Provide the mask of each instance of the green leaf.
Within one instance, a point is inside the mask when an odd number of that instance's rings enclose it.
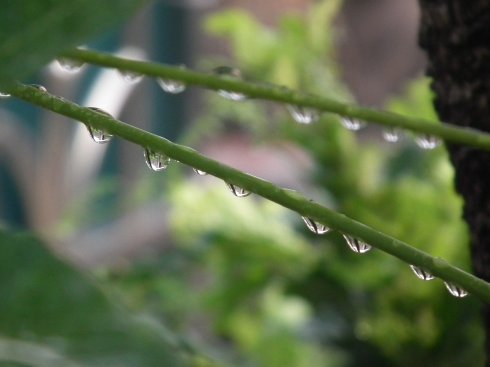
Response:
[[[82,274],[52,255],[39,241],[27,235],[0,233],[0,283],[2,288],[0,299],[0,361],[9,361],[36,366],[54,365],[79,366],[180,366],[181,362],[173,348],[174,342],[163,327],[156,322],[132,315],[122,307],[112,303],[87,275]]]
[[[20,80],[26,78],[61,52],[69,48],[74,47],[83,43],[131,15],[137,7],[147,0],[119,0],[115,3],[111,1],[85,0],[27,0],[23,1],[13,0],[2,1],[2,7],[0,13],[0,84],[5,84],[14,80]]]

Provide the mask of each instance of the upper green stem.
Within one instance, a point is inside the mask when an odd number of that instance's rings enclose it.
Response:
[[[222,77],[209,73],[196,72],[181,67],[171,66],[155,63],[127,59],[105,53],[82,49],[75,49],[64,54],[64,56],[96,65],[130,71],[154,77],[181,81],[188,85],[194,85],[216,90],[220,89],[244,93],[250,98],[254,98],[275,101],[294,105],[314,108],[320,111],[329,112],[387,126],[401,128],[420,133],[439,137],[447,141],[480,148],[490,151],[490,134],[473,129],[457,127],[448,123],[436,124],[432,121],[374,109],[362,107],[333,100],[328,98],[302,93],[278,86],[269,84],[244,81],[237,78]]]
[[[310,201],[299,193],[278,187],[267,181],[247,174],[206,157],[200,154],[193,149],[174,143],[166,139],[117,120],[105,115],[41,91],[34,87],[17,85],[9,90],[12,95],[29,102],[55,112],[85,123],[96,128],[103,129],[112,134],[154,151],[163,153],[171,158],[222,179],[227,182],[237,185],[294,211],[303,216],[309,217],[345,234],[358,238],[381,250],[394,256],[409,264],[421,267],[440,278],[459,285],[469,292],[483,301],[490,303],[490,284],[448,263],[442,259],[433,257],[403,242],[378,231],[343,215]]]

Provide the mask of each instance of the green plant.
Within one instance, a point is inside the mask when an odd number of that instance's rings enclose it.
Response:
[[[416,265],[445,280],[456,283],[483,301],[490,300],[489,285],[441,259],[430,255],[395,239],[392,235],[407,241],[414,240],[417,246],[454,259],[451,253],[441,251],[440,244],[449,240],[464,241],[464,232],[455,214],[459,205],[447,184],[449,175],[440,153],[426,160],[432,169],[431,184],[403,174],[408,169],[382,158],[375,147],[359,148],[350,135],[332,124],[338,119],[333,113],[389,126],[403,128],[486,149],[490,147],[489,134],[435,124],[424,118],[411,117],[361,107],[268,84],[254,83],[145,62],[134,61],[87,50],[72,50],[62,55],[78,60],[213,89],[242,93],[251,98],[268,100],[330,113],[304,130],[278,126],[280,133],[301,145],[308,146],[318,162],[337,169],[337,178],[323,171],[319,163],[315,180],[322,182],[335,199],[332,206],[349,217],[310,201],[298,193],[287,190],[214,161],[199,154],[194,150],[115,120],[110,117],[59,98],[36,88],[17,84],[5,84],[5,90],[17,97],[85,123],[89,128],[103,130],[214,176],[291,209],[300,216],[310,218],[344,234],[358,238],[375,247],[396,256],[408,264]],[[246,215],[238,216],[236,211],[225,205],[229,217],[247,225],[250,238],[226,220],[211,221],[201,226],[187,226],[185,210],[174,213],[174,229],[190,248],[187,255],[193,258],[202,258],[202,265],[219,269],[222,282],[217,284],[206,301],[215,315],[218,332],[233,337],[244,354],[250,353],[264,365],[283,365],[293,360],[295,365],[307,365],[305,358],[333,359],[332,365],[340,365],[348,358],[335,350],[320,351],[320,346],[294,342],[294,334],[312,313],[304,299],[333,298],[333,303],[357,290],[362,297],[353,308],[362,308],[360,319],[355,320],[356,332],[399,363],[409,363],[411,348],[403,352],[400,342],[424,344],[430,346],[444,328],[438,329],[429,312],[419,312],[414,326],[397,317],[398,308],[406,307],[410,313],[410,305],[401,305],[395,290],[400,289],[413,299],[425,299],[424,290],[404,289],[405,276],[398,276],[389,281],[400,264],[386,259],[382,254],[373,255],[387,271],[376,273],[372,263],[359,264],[352,270],[354,260],[347,258],[336,250],[325,246],[315,250],[307,250],[307,241],[293,232],[281,239],[279,224],[263,226],[270,217],[276,223],[285,222],[294,227],[295,217],[280,209],[261,202],[262,207],[250,204]],[[298,88],[303,85],[301,72],[294,76],[295,67],[288,64],[287,49],[270,51],[275,43],[261,45],[263,57],[247,59],[247,53],[237,54],[245,66],[262,71],[263,80],[273,80],[283,73],[292,75],[287,84]],[[411,218],[410,209],[414,202],[427,214],[426,230],[415,236],[411,231],[412,222],[400,223],[393,229],[393,223],[400,218]],[[195,199],[189,199],[189,195],[199,195],[194,186],[180,183],[181,188],[173,187],[173,200],[186,204],[183,208],[195,208]],[[220,249],[195,247],[189,238],[203,232],[212,237]],[[220,193],[210,192],[200,205],[205,208],[223,200]],[[245,23],[257,33],[264,32],[248,19],[235,15],[232,27]],[[314,283],[326,280],[337,287],[337,292],[331,289],[322,294]],[[438,230],[435,237],[431,219],[435,225],[445,220],[453,224],[450,231]],[[177,276],[174,283],[159,282],[168,293],[181,284]],[[284,29],[302,29],[298,20],[289,19]],[[292,351],[281,359],[267,351],[276,349]],[[383,334],[397,330],[401,333],[387,343]],[[451,315],[462,315],[448,306],[446,324],[451,325]],[[397,205],[387,211],[383,204],[388,200],[397,200]],[[385,316],[380,319],[375,307],[369,307],[370,302],[386,311]],[[386,232],[396,232],[388,236],[361,223],[367,223]],[[218,18],[209,26],[217,31],[222,29]],[[378,291],[383,282],[389,282],[391,291]],[[311,91],[321,93],[323,87],[319,81]],[[249,219],[267,213],[262,221],[254,222]],[[238,268],[232,261],[238,257],[245,265]],[[363,173],[373,179],[367,182],[358,180]],[[290,40],[297,48],[308,34],[295,43],[294,37]],[[331,137],[332,145],[325,145],[323,136]],[[329,238],[328,242],[340,244],[341,239]],[[421,341],[413,336],[418,332],[425,336]],[[399,109],[405,104],[401,101],[392,104]],[[319,39],[317,45],[328,44],[327,40]],[[310,303],[329,308],[317,300]],[[445,301],[437,294],[438,305]],[[323,270],[328,265],[338,271]],[[361,286],[375,295],[357,289]],[[428,239],[434,243],[433,247],[427,244]],[[240,305],[245,300],[252,305]],[[293,258],[300,261],[292,266]],[[311,289],[300,285],[312,284]]]

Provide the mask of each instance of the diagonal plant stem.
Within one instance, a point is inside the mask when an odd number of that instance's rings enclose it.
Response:
[[[428,135],[437,136],[447,141],[475,147],[490,150],[490,134],[475,129],[458,127],[449,123],[439,124],[429,120],[411,117],[390,112],[357,106],[353,104],[344,103],[315,95],[301,93],[276,85],[244,81],[236,78],[222,77],[212,74],[193,71],[184,68],[143,61],[131,60],[96,51],[81,49],[75,49],[64,54],[63,56],[96,65],[130,71],[148,76],[180,81],[188,85],[193,85],[215,90],[224,90],[244,93],[247,97],[274,101],[294,105],[314,108],[320,111],[329,112],[391,127],[397,127]]]
[[[434,257],[403,242],[320,205],[312,202],[297,192],[278,187],[268,181],[252,176],[199,154],[194,149],[174,143],[164,138],[83,107],[32,87],[18,84],[10,89],[9,93],[25,101],[77,120],[95,128],[102,129],[133,143],[156,152],[160,152],[175,160],[208,173],[225,181],[239,186],[296,212],[301,215],[322,223],[333,229],[362,240],[379,249],[398,258],[404,262],[423,268],[443,280],[457,284],[481,300],[490,303],[490,284],[450,264],[443,259]]]

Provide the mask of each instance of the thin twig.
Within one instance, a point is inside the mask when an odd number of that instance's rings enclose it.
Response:
[[[103,129],[114,135],[156,152],[160,152],[175,160],[222,179],[227,182],[236,185],[292,210],[302,215],[324,224],[335,230],[362,240],[377,248],[398,258],[404,262],[423,268],[435,276],[447,281],[457,284],[484,302],[490,302],[490,284],[448,263],[440,258],[436,258],[405,243],[354,220],[320,205],[310,201],[299,193],[278,187],[269,182],[242,172],[199,154],[194,149],[174,143],[166,139],[76,104],[29,86],[18,85],[9,90],[11,94],[23,100],[82,122],[99,129]]]
[[[475,147],[490,150],[490,134],[473,129],[459,127],[446,123],[440,124],[430,120],[411,117],[390,112],[357,106],[353,104],[344,103],[315,95],[305,94],[282,87],[270,84],[249,82],[234,78],[220,77],[211,73],[205,73],[193,71],[184,68],[143,61],[130,60],[105,53],[83,49],[75,49],[63,55],[70,58],[101,66],[130,71],[148,76],[180,81],[188,85],[202,86],[208,89],[240,92],[251,98],[269,100],[294,105],[314,108],[320,111],[329,112],[390,127],[397,127],[413,131],[417,133],[435,136],[447,141]]]

